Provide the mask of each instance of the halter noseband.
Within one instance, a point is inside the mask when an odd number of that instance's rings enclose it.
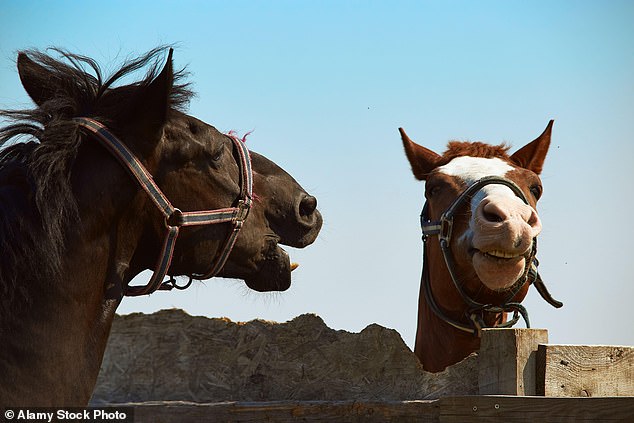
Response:
[[[173,206],[154,181],[152,176],[135,155],[115,136],[102,124],[90,118],[82,117],[74,119],[80,126],[96,139],[118,160],[145,191],[164,217],[167,230],[161,250],[152,278],[145,286],[124,286],[124,296],[136,296],[150,294],[158,290],[169,290],[173,288],[184,289],[190,285],[193,277],[200,279],[208,279],[218,274],[225,264],[236,241],[239,232],[249,213],[252,203],[253,176],[249,152],[244,142],[235,137],[231,137],[238,153],[238,165],[240,169],[240,195],[235,206],[216,210],[184,212]],[[206,274],[190,276],[189,282],[184,286],[178,286],[172,276],[166,283],[163,280],[169,269],[180,227],[206,225],[232,222],[233,228]]]
[[[523,274],[510,289],[511,293],[501,305],[485,304],[476,301],[469,296],[459,281],[455,269],[455,262],[450,248],[455,212],[463,205],[478,191],[487,185],[494,184],[504,185],[510,188],[525,204],[529,204],[522,190],[512,181],[505,178],[490,175],[475,182],[465,189],[442,215],[439,221],[433,222],[429,220],[427,202],[424,206],[421,215],[421,224],[423,244],[423,270],[422,283],[425,297],[429,306],[436,315],[455,328],[479,336],[482,328],[488,327],[481,316],[486,312],[498,313],[513,312],[513,318],[507,322],[500,324],[494,327],[511,327],[519,321],[520,316],[525,320],[526,326],[530,328],[528,313],[525,307],[518,302],[511,301],[526,283],[533,284],[544,299],[556,308],[560,307],[564,304],[554,299],[547,290],[537,270],[538,262],[536,258],[537,246],[537,237],[533,239],[531,250],[525,258],[527,264]],[[428,237],[437,235],[446,265],[454,286],[468,307],[466,314],[469,320],[469,326],[448,317],[438,305],[433,295],[428,271],[426,246]]]

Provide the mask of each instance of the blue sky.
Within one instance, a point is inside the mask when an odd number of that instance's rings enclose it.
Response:
[[[317,242],[306,250],[291,250],[292,257],[301,264],[290,290],[281,294],[254,294],[238,281],[211,280],[180,293],[158,293],[145,298],[124,299],[120,313],[178,307],[197,315],[226,316],[234,320],[262,319],[284,321],[306,312],[317,313],[333,328],[357,331],[374,322],[399,330],[408,345],[413,346],[421,265],[421,246],[418,222],[424,186],[412,178],[396,129],[403,125],[414,140],[440,153],[449,139],[507,142],[517,149],[540,134],[550,119],[555,119],[553,141],[543,174],[545,193],[538,208],[544,227],[539,246],[540,270],[552,293],[566,305],[554,311],[532,291],[526,301],[533,326],[549,328],[551,343],[610,344],[634,345],[634,319],[630,313],[634,284],[631,268],[634,235],[632,190],[634,149],[634,3],[625,1],[488,1],[478,2],[456,1],[134,1],[0,1],[0,107],[18,107],[28,103],[14,67],[18,49],[58,46],[93,57],[111,70],[127,56],[144,52],[160,44],[176,43],[175,65],[187,66],[198,95],[191,104],[189,113],[223,130],[255,131],[249,138],[250,147],[279,163],[317,198],[326,223]]]

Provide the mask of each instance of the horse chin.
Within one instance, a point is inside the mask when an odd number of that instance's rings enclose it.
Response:
[[[479,251],[473,255],[473,267],[478,277],[485,286],[494,291],[503,291],[512,287],[523,274],[525,270],[525,263],[526,261],[524,256],[519,256],[506,258],[502,257],[498,257]]]
[[[264,258],[258,265],[258,271],[254,274],[245,278],[244,281],[249,288],[259,292],[278,291],[285,291],[291,286],[291,271],[297,265],[292,265],[288,253],[279,246],[275,246],[275,248],[265,254]]]

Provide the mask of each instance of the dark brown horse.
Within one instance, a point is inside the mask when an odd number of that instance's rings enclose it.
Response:
[[[289,256],[278,244],[304,248],[315,240],[323,222],[314,197],[308,195],[294,179],[269,159],[247,150],[243,143],[182,112],[191,93],[182,81],[183,72],[174,72],[170,53],[163,69],[158,65],[163,49],[156,49],[128,63],[105,81],[95,61],[59,50],[60,60],[36,51],[21,52],[16,63],[23,86],[36,105],[34,110],[4,111],[1,116],[13,123],[0,129],[0,144],[24,135],[27,139],[8,143],[0,155],[0,406],[54,406],[86,405],[93,391],[115,311],[125,294],[149,292],[128,285],[145,268],[169,274],[204,278],[215,264],[222,263],[213,273],[222,277],[243,279],[250,288],[260,291],[286,290],[291,282]],[[133,84],[115,86],[123,77],[140,68],[149,68],[148,77]]]
[[[541,230],[541,222],[536,210],[536,204],[542,194],[542,184],[539,176],[550,144],[552,120],[541,136],[511,155],[506,146],[494,146],[482,143],[450,142],[446,153],[440,155],[411,141],[404,131],[400,130],[406,154],[416,178],[425,181],[426,202],[421,217],[424,245],[424,261],[419,298],[418,321],[415,352],[426,370],[436,372],[458,362],[480,347],[480,328],[510,326],[523,316],[528,325],[528,315],[521,303],[527,293],[530,283],[534,284],[545,299],[558,308],[561,304],[550,297],[537,272],[537,236]],[[512,320],[506,321],[509,312],[513,312]]]

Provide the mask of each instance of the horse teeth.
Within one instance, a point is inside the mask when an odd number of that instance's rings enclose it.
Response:
[[[295,262],[293,262],[292,264],[291,262],[290,268],[291,272],[298,268],[299,266],[299,264]]]
[[[514,258],[518,256],[519,255],[498,250],[496,250],[485,253],[493,257],[502,258],[506,258],[506,259],[510,258]]]

